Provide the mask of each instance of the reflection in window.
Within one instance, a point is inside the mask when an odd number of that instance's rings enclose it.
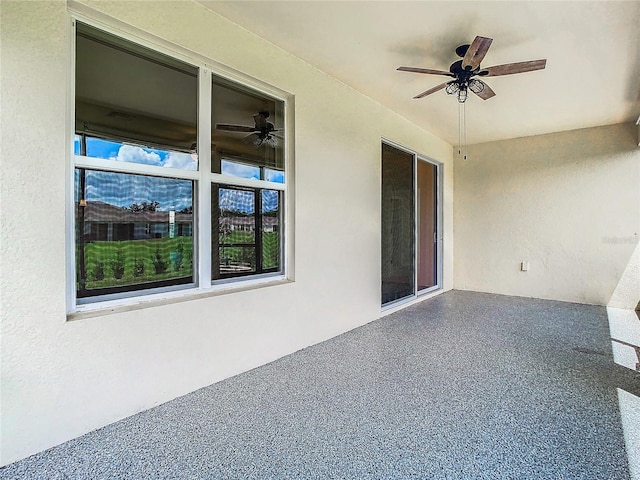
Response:
[[[96,295],[193,282],[193,181],[81,169],[76,169],[76,214],[77,294],[79,298]]]
[[[243,178],[260,180],[264,180],[277,183],[284,183],[284,171],[276,170],[232,160],[226,159],[221,159],[221,174]]]
[[[280,270],[280,192],[266,189],[225,187],[220,185],[213,185],[213,202],[217,200],[219,207],[219,215],[212,220],[217,227],[218,239],[217,251],[212,251],[214,278],[224,278],[240,276],[255,273],[273,272]]]
[[[245,190],[226,188],[219,188],[219,238],[220,272],[221,276],[243,274],[255,272],[256,268],[256,229],[255,206],[255,192],[251,190]]]
[[[78,22],[76,41],[76,93],[75,104],[76,126],[76,154],[103,159],[189,170],[197,170],[197,156],[195,151],[197,116],[197,68],[152,50],[111,35]],[[83,136],[86,143],[84,152],[81,142]]]
[[[76,134],[75,136],[74,134],[74,155],[83,155],[82,148],[82,138],[81,136]]]
[[[75,146],[78,155],[82,148],[82,139],[85,143],[85,156],[115,161],[187,170],[198,170],[197,154],[193,154],[143,146],[83,135],[76,135]]]
[[[76,295],[79,304],[131,296],[140,293],[159,293],[174,285],[195,283],[206,288],[211,281],[252,274],[283,273],[281,220],[285,193],[285,101],[211,73],[198,61],[179,59],[77,21],[75,25],[75,134],[73,141],[75,176],[75,207]],[[197,149],[198,127],[211,131],[211,170],[200,172]],[[200,241],[193,241],[194,211],[212,224],[211,234],[200,231]],[[198,77],[211,79],[211,103],[206,106],[198,96]],[[209,260],[210,254],[212,268],[194,272],[193,257]],[[211,202],[194,205],[203,189],[212,192]],[[264,190],[265,181],[282,184],[272,186],[282,191]],[[199,110],[207,117],[199,126]],[[213,184],[210,173],[220,174]],[[193,253],[194,245],[201,249]]]
[[[264,179],[271,182],[279,183],[283,183],[285,182],[285,178],[284,171],[278,170],[268,169],[264,169]]]
[[[261,179],[261,171],[260,167],[244,164],[239,162],[235,162],[228,160],[223,159],[221,162],[221,174],[244,178],[257,179]]]
[[[280,192],[272,190],[262,190],[262,203],[261,220],[262,226],[261,230],[262,238],[262,268],[265,270],[277,270],[280,266]]]
[[[238,170],[228,174],[245,178],[265,179],[264,169],[271,169],[275,171],[284,171],[285,136],[284,127],[284,102],[247,88],[239,86],[225,79],[214,76],[212,82],[212,140],[214,147],[212,154],[212,173],[224,173],[225,163],[230,157],[236,163],[259,168],[257,177],[244,177],[245,171]]]

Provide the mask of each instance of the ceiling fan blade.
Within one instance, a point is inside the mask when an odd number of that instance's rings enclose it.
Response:
[[[476,36],[463,58],[462,63],[462,68],[470,70],[474,70],[479,67],[481,62],[484,58],[492,42],[491,38]]]
[[[439,85],[419,94],[413,97],[415,99],[419,99],[445,88],[447,86],[448,82],[446,82]]]
[[[260,139],[260,137],[258,133],[253,133],[245,137],[243,137],[241,141],[244,143],[251,143],[259,139]]]
[[[483,85],[483,89],[480,93],[473,92],[477,95],[484,100],[489,100],[487,99],[491,98],[496,95],[494,91],[486,83],[476,79],[475,81],[479,82]]]
[[[254,132],[256,128],[252,127],[238,125],[222,124],[221,124],[216,124],[216,129],[237,132]]]
[[[500,65],[489,67],[479,72],[479,75],[484,76],[498,76],[514,74],[544,69],[546,66],[546,59],[539,60],[527,61]]]
[[[406,67],[402,66],[397,68],[398,71],[403,71],[408,72],[425,74],[444,75],[454,77],[452,73],[446,71],[431,69],[422,68],[414,67]]]

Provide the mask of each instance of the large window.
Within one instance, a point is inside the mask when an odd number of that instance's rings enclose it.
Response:
[[[281,98],[219,76],[186,56],[178,58],[76,21],[75,54],[74,218],[75,287],[71,296],[74,305],[188,288],[207,289],[218,283],[284,274],[283,216],[285,200],[285,101]]]
[[[277,272],[281,269],[282,247],[281,235],[282,195],[280,188],[285,182],[284,159],[284,133],[281,120],[284,113],[284,102],[267,98],[215,75],[212,79],[212,138],[214,145],[212,156],[211,169],[218,179],[227,179],[212,184],[212,276],[214,280]],[[232,108],[216,109],[215,105],[227,105]]]

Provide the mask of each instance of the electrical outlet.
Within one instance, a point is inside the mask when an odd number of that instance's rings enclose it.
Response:
[[[530,266],[528,261],[522,261],[521,264],[521,271],[528,271]]]

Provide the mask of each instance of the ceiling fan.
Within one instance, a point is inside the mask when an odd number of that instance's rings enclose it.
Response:
[[[449,71],[422,68],[401,66],[396,70],[417,73],[450,76],[453,80],[443,83],[418,94],[413,98],[418,99],[443,89],[449,94],[456,94],[459,102],[464,104],[470,90],[484,100],[495,96],[495,92],[484,82],[476,77],[487,77],[508,75],[544,69],[546,65],[546,59],[512,63],[483,68],[480,64],[486,55],[493,40],[486,37],[476,36],[471,44],[462,45],[456,48],[455,53],[463,59],[450,64]]]
[[[247,143],[251,142],[257,148],[265,145],[274,148],[277,146],[277,140],[284,138],[274,133],[283,129],[276,129],[273,123],[267,121],[270,115],[269,111],[262,111],[253,115],[254,123],[254,127],[220,123],[216,124],[216,129],[234,132],[246,132],[250,134],[241,140]]]

